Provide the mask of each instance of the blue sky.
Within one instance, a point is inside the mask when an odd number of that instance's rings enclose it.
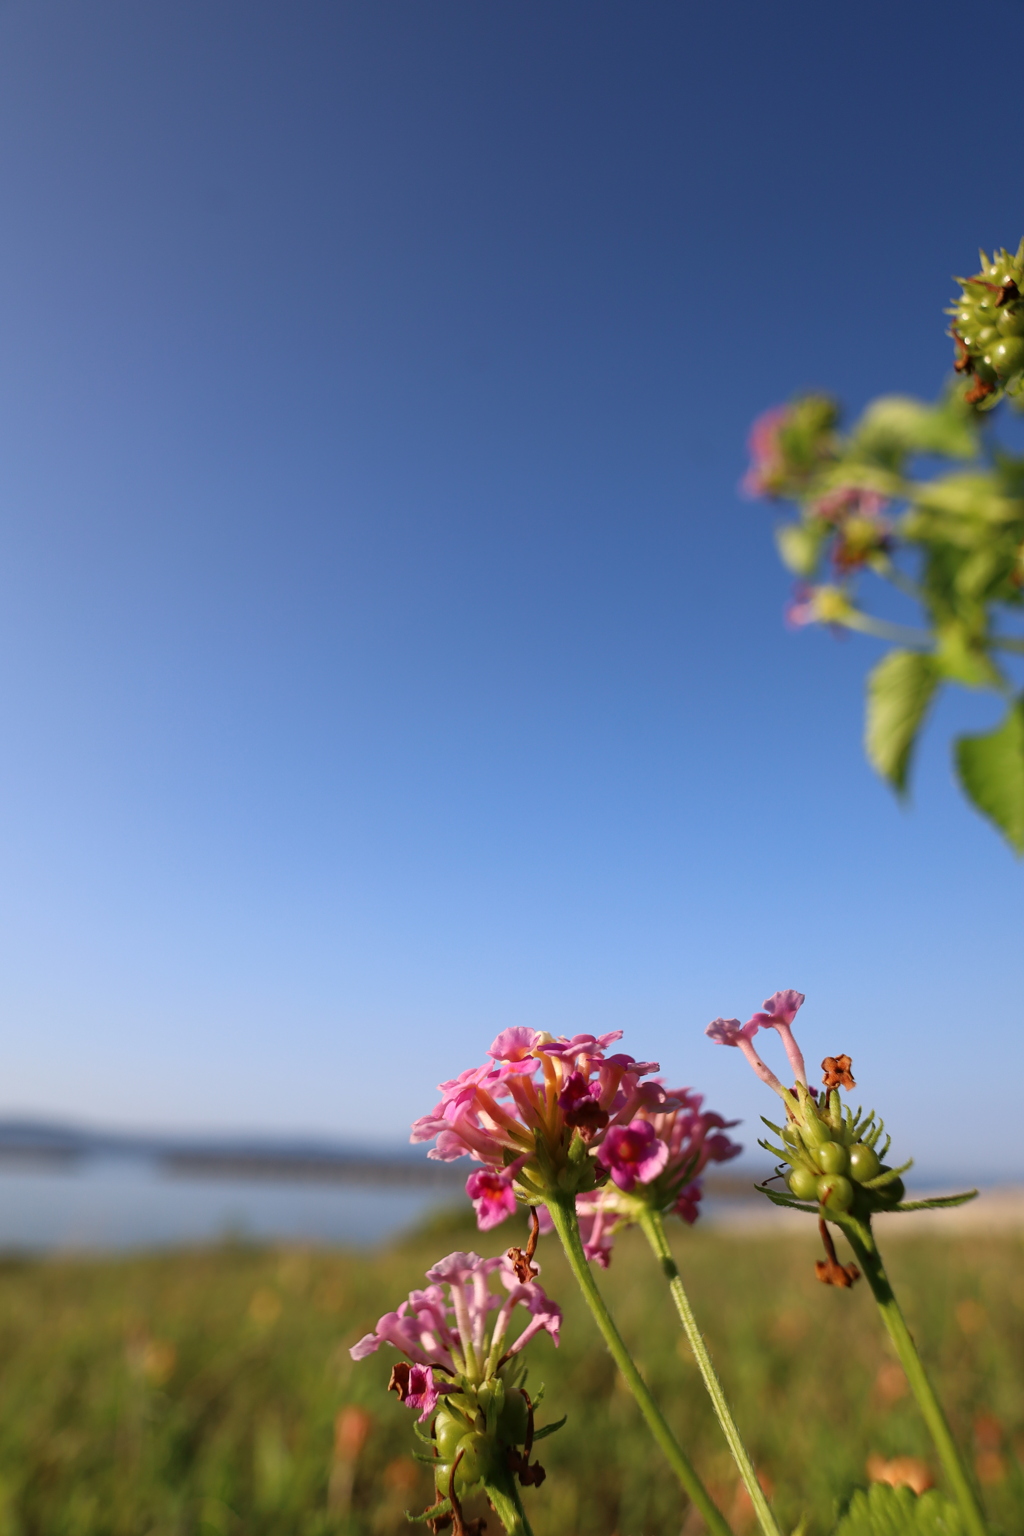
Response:
[[[500,1027],[625,1028],[627,1044],[748,1121],[766,1106],[737,1056],[701,1038],[713,1014],[747,1014],[778,986],[804,989],[807,1054],[848,1050],[865,1092],[927,1167],[1024,1174],[1019,1132],[1024,873],[951,786],[948,732],[992,719],[992,702],[963,693],[943,705],[925,740],[909,812],[871,775],[861,755],[862,684],[873,646],[783,629],[788,582],[771,547],[772,510],[737,498],[750,417],[802,386],[827,386],[855,408],[881,390],[935,394],[950,360],[942,310],[979,245],[1015,244],[1024,229],[1024,185],[963,86],[962,6],[722,3],[344,3],[181,0],[173,6],[9,0],[0,14],[0,990],[4,1066],[0,1107],[133,1125],[263,1129],[392,1140],[432,1102],[435,1081],[477,1060]],[[1020,24],[1020,4],[996,0],[991,25]]]

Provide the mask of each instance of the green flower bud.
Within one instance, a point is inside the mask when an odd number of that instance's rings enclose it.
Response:
[[[857,1143],[849,1151],[849,1169],[851,1177],[859,1183],[863,1183],[877,1175],[881,1170],[881,1165],[875,1150],[863,1143]]]
[[[811,1170],[801,1166],[796,1166],[791,1170],[787,1181],[790,1191],[796,1198],[809,1201],[817,1199],[817,1177]]]
[[[828,1142],[817,1149],[817,1160],[823,1172],[829,1175],[846,1173],[849,1162],[849,1158],[846,1147],[836,1142]]]
[[[854,1198],[854,1189],[850,1181],[842,1175],[823,1174],[816,1180],[816,1189],[818,1200],[827,1210],[841,1212],[849,1210]]]
[[[451,1462],[437,1461],[432,1467],[437,1493],[442,1498],[448,1498],[452,1466]]]

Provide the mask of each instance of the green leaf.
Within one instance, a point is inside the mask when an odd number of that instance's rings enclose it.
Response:
[[[933,658],[920,652],[893,650],[869,674],[865,737],[865,749],[872,766],[900,793],[904,792],[913,746],[936,688],[938,679]]]
[[[561,1419],[545,1426],[539,1429],[535,1429],[533,1438],[535,1442],[547,1437],[556,1432],[566,1424],[568,1415],[564,1415]]]
[[[855,1493],[847,1511],[832,1536],[965,1536],[959,1510],[942,1495],[933,1489],[917,1497],[909,1487],[894,1488],[885,1483],[875,1483],[868,1492],[859,1490]]]
[[[999,674],[991,661],[965,625],[956,621],[938,626],[935,664],[940,674],[945,678],[973,688],[991,688],[998,685]]]
[[[956,459],[970,459],[978,453],[979,435],[971,414],[957,394],[951,394],[937,406],[930,406],[908,396],[883,396],[872,402],[865,411],[855,431],[855,444],[861,452],[888,461],[919,453],[934,454]]]
[[[1011,706],[1002,724],[993,732],[979,735],[961,736],[955,744],[956,764],[960,781],[965,793],[979,811],[993,822],[1018,854],[1024,854],[1024,699],[1018,699]]]
[[[903,1202],[897,1205],[893,1209],[898,1212],[910,1212],[919,1210],[957,1207],[980,1195],[978,1188],[973,1190],[949,1196],[927,1198],[922,1200]]]

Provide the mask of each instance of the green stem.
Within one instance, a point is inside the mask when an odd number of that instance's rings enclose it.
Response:
[[[932,1438],[950,1486],[964,1519],[969,1536],[990,1536],[990,1530],[979,1502],[955,1444],[945,1415],[928,1377],[914,1341],[888,1279],[869,1223],[855,1225],[845,1221],[840,1223],[866,1277]]]
[[[852,609],[848,614],[834,621],[855,631],[901,645],[930,649],[934,643],[933,637],[929,631],[917,629],[883,620]]]
[[[573,1200],[568,1196],[565,1204],[549,1198],[548,1209],[571,1268],[606,1344],[626,1383],[632,1392],[652,1434],[693,1504],[700,1512],[713,1536],[731,1536],[730,1528],[711,1498],[661,1413],[618,1331],[598,1288],[583,1250]]]
[[[485,1482],[485,1492],[508,1536],[534,1536],[524,1510],[513,1477],[506,1480]]]
[[[704,1339],[700,1331],[669,1246],[661,1213],[647,1207],[641,1217],[639,1223],[668,1281],[675,1305],[723,1431],[765,1536],[781,1536],[780,1529],[756,1475],[755,1469],[739,1433]]]

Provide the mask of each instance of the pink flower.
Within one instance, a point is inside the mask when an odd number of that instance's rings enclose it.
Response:
[[[851,515],[873,521],[879,520],[887,502],[877,491],[850,486],[836,488],[819,497],[809,508],[811,515],[831,524],[839,524]]]
[[[452,1389],[448,1385],[436,1386],[433,1373],[480,1382],[495,1372],[499,1358],[519,1352],[539,1330],[548,1331],[557,1346],[562,1312],[535,1280],[526,1286],[519,1281],[507,1257],[482,1258],[474,1253],[454,1252],[427,1271],[428,1289],[412,1292],[396,1311],[382,1316],[374,1332],[363,1337],[349,1351],[354,1361],[362,1360],[386,1342],[401,1352],[413,1364],[403,1387],[406,1405],[432,1411],[438,1392]],[[516,1306],[524,1306],[531,1317],[521,1334],[505,1349],[505,1337]],[[490,1278],[496,1271],[507,1293],[504,1299],[490,1288]],[[497,1313],[492,1326],[488,1327],[492,1313]]]
[[[526,1160],[525,1156],[502,1170],[491,1167],[479,1169],[470,1174],[466,1183],[466,1192],[473,1204],[479,1230],[488,1230],[500,1224],[516,1212],[517,1203],[514,1185],[515,1176]]]
[[[757,1052],[752,1042],[759,1029],[774,1028],[782,1040],[788,1060],[798,1082],[806,1085],[807,1080],[804,1059],[791,1030],[791,1023],[805,1000],[805,995],[791,988],[777,992],[764,1001],[763,1011],[754,1013],[742,1028],[736,1019],[715,1019],[704,1032],[716,1042],[740,1048],[755,1072],[768,1086],[785,1098],[787,1091]]]
[[[741,483],[742,492],[752,497],[769,497],[777,495],[785,479],[785,459],[780,441],[780,432],[789,414],[789,407],[777,407],[763,413],[753,422],[748,439],[751,464]]]
[[[394,1367],[390,1389],[397,1391],[400,1401],[412,1410],[419,1408],[421,1423],[433,1414],[439,1399],[439,1391],[431,1368],[413,1364]]]
[[[682,1187],[680,1191],[674,1207],[675,1213],[688,1224],[692,1225],[696,1220],[699,1214],[698,1206],[703,1194],[702,1186],[699,1180]]]
[[[784,620],[789,628],[800,628],[818,622],[819,616],[815,587],[805,582],[800,582],[795,585],[793,596],[784,611]]]
[[[744,1029],[737,1018],[727,1019],[719,1017],[706,1027],[705,1034],[717,1043],[732,1046],[738,1046]]]
[[[648,1184],[662,1171],[668,1159],[670,1149],[657,1136],[653,1126],[646,1120],[636,1119],[626,1126],[616,1126],[609,1131],[597,1153],[598,1160],[608,1169],[615,1184],[624,1191],[631,1192],[637,1183]]]
[[[797,1013],[805,1000],[805,995],[791,988],[774,994],[763,1003],[764,1012],[755,1012],[744,1028],[750,1039],[756,1033],[758,1028],[776,1027],[780,1024],[791,1025]]]
[[[512,1027],[504,1031],[497,1036],[487,1053],[494,1061],[507,1062],[517,1062],[529,1056],[538,1040],[538,1032],[525,1027]]]
[[[657,1062],[639,1062],[625,1054],[606,1055],[607,1048],[621,1037],[620,1030],[601,1035],[584,1034],[558,1039],[523,1027],[503,1031],[492,1044],[488,1062],[441,1085],[442,1098],[431,1113],[413,1123],[412,1141],[436,1141],[429,1157],[446,1161],[468,1154],[491,1170],[491,1177],[475,1179],[471,1193],[481,1224],[493,1225],[516,1208],[507,1182],[513,1178],[535,1199],[553,1175],[565,1170],[586,1179],[587,1164],[568,1165],[568,1147],[577,1133],[596,1149],[611,1128],[628,1125],[639,1113],[665,1106],[665,1091],[658,1083],[641,1080],[657,1070]]]
[[[739,1155],[743,1148],[722,1133],[738,1122],[725,1120],[719,1113],[703,1109],[703,1096],[688,1088],[670,1090],[669,1099],[676,1107],[652,1113],[649,1118],[653,1129],[669,1151],[665,1168],[659,1177],[656,1191],[662,1198],[661,1209],[678,1209],[677,1200],[685,1189],[691,1191],[687,1197],[692,1206],[692,1213],[684,1219],[691,1221],[697,1216],[694,1191],[699,1189],[699,1180],[708,1164],[725,1162]]]
[[[744,1033],[751,1041],[759,1028],[774,1028],[780,1037],[797,1081],[806,1084],[807,1078],[804,1060],[790,1027],[806,996],[792,989],[778,991],[763,1003],[764,1011],[753,1014],[744,1027]]]

